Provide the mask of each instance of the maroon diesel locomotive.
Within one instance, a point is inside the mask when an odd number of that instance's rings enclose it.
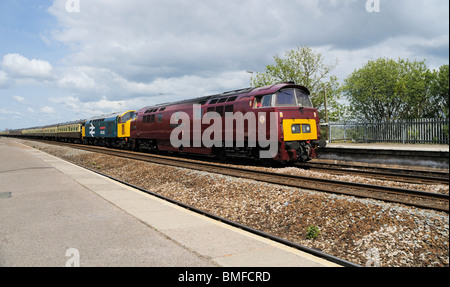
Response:
[[[320,138],[319,118],[317,110],[312,106],[309,90],[305,87],[291,83],[281,83],[270,86],[255,88],[248,88],[200,98],[148,107],[138,110],[131,124],[131,140],[134,148],[158,151],[167,151],[199,154],[216,155],[220,157],[231,156],[250,157],[263,160],[268,159],[284,163],[293,162],[305,162],[318,156],[318,149],[326,145],[326,141]]]

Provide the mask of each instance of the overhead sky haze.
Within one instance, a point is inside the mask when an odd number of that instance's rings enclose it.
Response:
[[[266,65],[273,64],[274,55],[283,56],[285,51],[306,45],[323,54],[326,63],[331,63],[338,59],[338,65],[333,72],[341,82],[352,72],[371,60],[386,57],[396,59],[425,60],[428,67],[434,70],[449,62],[449,2],[445,0],[243,0],[236,1],[200,0],[53,0],[1,0],[0,5],[0,130],[36,126],[69,121],[129,109],[136,109],[160,103],[208,95],[250,86],[251,72],[263,72]]]

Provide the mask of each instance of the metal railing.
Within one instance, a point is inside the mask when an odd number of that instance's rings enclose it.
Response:
[[[448,119],[426,119],[398,120],[387,122],[369,123],[365,122],[350,122],[340,123],[334,122],[327,124],[322,124],[322,133],[328,139],[330,143],[335,142],[358,142],[362,143],[381,142],[401,143],[406,144],[412,143],[433,144],[449,144],[449,120]]]

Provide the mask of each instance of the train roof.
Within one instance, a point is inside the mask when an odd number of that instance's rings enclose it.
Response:
[[[87,121],[85,120],[87,119],[81,119],[79,120],[72,121],[61,123],[59,123],[58,126],[62,126],[76,124],[81,124]]]
[[[256,88],[250,93],[251,96],[255,96],[268,94],[275,93],[284,88],[297,88],[301,90],[307,94],[308,96],[310,95],[310,91],[306,87],[299,85],[298,85],[293,82],[285,82],[281,83],[275,84],[274,85]]]
[[[86,119],[85,122],[96,120],[102,119],[106,119],[115,118],[119,116],[121,116],[129,112],[135,112],[135,110],[128,110],[128,111],[112,113],[113,114],[105,114],[100,116],[96,116],[91,118]]]
[[[299,85],[297,85],[293,82],[284,82],[268,86],[260,87],[252,87],[230,91],[219,94],[201,97],[185,100],[174,102],[158,104],[153,106],[148,106],[139,110],[140,112],[151,109],[167,107],[168,106],[184,104],[189,103],[193,103],[204,104],[208,101],[212,99],[221,98],[246,94],[249,96],[255,96],[267,94],[274,93],[278,91],[283,88],[290,88],[288,87],[298,88],[305,92],[308,95],[310,95],[310,91],[306,87]]]

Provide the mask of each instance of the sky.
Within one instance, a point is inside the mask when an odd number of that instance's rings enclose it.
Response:
[[[264,72],[265,66],[274,63],[274,55],[282,57],[286,51],[305,45],[322,54],[327,65],[339,61],[333,73],[342,82],[346,77],[369,61],[384,57],[396,59],[424,60],[431,70],[449,63],[449,0],[197,0],[0,0],[0,130],[31,127],[64,122],[115,112],[137,109],[152,105],[214,94],[250,86],[251,72]]]

